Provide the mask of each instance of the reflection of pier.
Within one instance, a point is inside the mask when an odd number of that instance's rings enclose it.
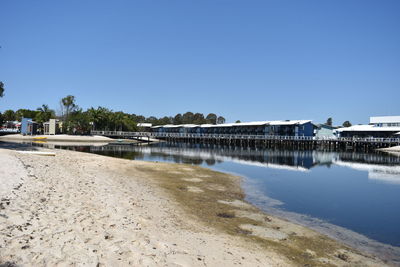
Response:
[[[226,145],[244,147],[275,148],[290,148],[306,150],[321,148],[332,150],[349,150],[366,151],[378,148],[391,147],[389,146],[400,145],[400,138],[330,138],[306,136],[285,136],[263,135],[220,134],[205,134],[183,133],[168,133],[146,132],[102,131],[92,131],[92,135],[101,135],[116,138],[147,139],[153,138],[165,140],[172,142],[178,142]]]
[[[191,163],[200,164],[204,161],[208,164],[213,165],[212,162],[217,161],[226,161],[229,157],[229,160],[238,161],[245,164],[257,165],[266,167],[266,166],[278,168],[288,168],[298,170],[307,170],[314,166],[312,151],[269,150],[265,150],[243,149],[236,147],[208,146],[210,147],[195,145],[191,147],[181,143],[169,146],[160,145],[156,146],[126,146],[110,145],[102,147],[92,147],[90,151],[97,152],[136,152],[155,156],[166,157],[168,156],[177,158],[177,162],[181,162],[178,158],[185,158],[184,162],[188,162],[189,158]]]
[[[332,152],[309,150],[282,150],[242,148],[238,147],[214,145],[207,144],[203,145],[197,144],[169,143],[167,144],[160,144],[148,146],[124,145],[109,145],[101,147],[90,147],[91,152],[108,152],[115,153],[130,152],[137,158],[147,154],[164,158],[169,158],[176,162],[183,162],[195,164],[201,164],[204,162],[211,165],[218,161],[234,161],[249,165],[254,165],[267,167],[293,169],[294,170],[307,170],[317,165],[325,165],[338,164],[338,162],[347,162],[371,164],[387,166],[390,165],[400,165],[400,157],[396,157],[384,154],[372,153]]]
[[[376,164],[395,165],[400,165],[400,157],[395,156],[381,153],[360,153],[344,152],[340,152],[339,155],[340,160],[343,161],[355,162],[371,164]]]

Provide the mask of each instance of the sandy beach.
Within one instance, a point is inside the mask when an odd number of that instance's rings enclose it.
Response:
[[[15,134],[12,134],[8,135],[0,136],[0,141],[36,141],[43,140],[41,141],[74,142],[108,142],[115,141],[115,139],[110,138],[103,136],[93,136],[71,135],[62,134],[56,135],[32,135],[34,136],[28,135]]]
[[[39,149],[55,152],[56,156],[44,156],[18,153],[14,150],[0,149],[0,264],[14,264],[20,266],[63,266],[67,265],[112,266],[335,266],[386,266],[383,262],[373,257],[360,253],[309,229],[263,213],[243,200],[243,195],[238,177],[190,165],[133,161],[71,151]]]

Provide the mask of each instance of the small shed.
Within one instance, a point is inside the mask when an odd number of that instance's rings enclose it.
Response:
[[[54,135],[59,133],[59,122],[55,119],[50,119],[49,121],[44,123],[44,134],[47,135]]]
[[[37,134],[38,124],[35,122],[30,118],[22,118],[21,123],[21,134],[26,135],[33,135]]]

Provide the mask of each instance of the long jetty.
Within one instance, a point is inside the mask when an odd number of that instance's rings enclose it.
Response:
[[[142,132],[112,131],[91,131],[91,134],[123,139],[135,139],[145,141],[149,141],[152,139],[158,139],[173,142],[202,143],[246,147],[272,148],[276,147],[300,149],[310,149],[341,150],[366,151],[400,145],[400,138],[349,138],[345,137],[341,138],[330,138],[306,136],[283,136],[261,135],[218,134],[204,134],[182,133],[164,133]]]

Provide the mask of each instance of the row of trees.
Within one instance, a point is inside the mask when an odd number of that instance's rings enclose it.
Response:
[[[142,115],[130,114],[119,111],[115,112],[105,107],[90,108],[85,111],[76,104],[75,96],[69,95],[60,100],[61,111],[57,117],[54,110],[50,109],[48,105],[44,104],[35,110],[24,109],[20,109],[16,111],[11,110],[7,110],[0,114],[0,125],[7,121],[20,121],[23,117],[32,118],[41,125],[45,122],[52,118],[57,118],[63,121],[63,131],[66,133],[89,133],[91,129],[98,130],[109,130],[132,131],[138,130],[137,123],[151,123],[152,125],[179,124],[221,124],[225,123],[225,118],[212,113],[205,116],[201,113],[187,112],[183,114],[177,114],[174,116],[167,116],[160,118],[152,116],[146,118]],[[0,97],[4,97],[4,83],[0,81]],[[328,118],[325,125],[333,126],[333,118]],[[342,125],[344,127],[349,127],[353,124],[346,120]]]
[[[0,113],[0,125],[8,121],[21,121],[22,117],[30,118],[34,119],[37,122],[42,125],[45,122],[52,118],[56,117],[54,110],[49,109],[48,105],[42,105],[42,106],[38,108],[35,110],[24,109],[20,109],[16,111],[11,110],[7,110],[3,113],[4,114]]]
[[[90,108],[85,111],[76,104],[76,97],[69,95],[60,100],[61,111],[58,115],[51,109],[47,105],[43,105],[35,110],[24,109],[20,109],[16,111],[10,110],[6,110],[2,115],[0,112],[0,122],[20,120],[25,117],[34,119],[38,123],[42,124],[52,118],[59,118],[63,123],[62,129],[64,133],[76,133],[83,134],[88,133],[92,130],[106,130],[135,131],[139,130],[137,124],[140,123],[152,123],[152,125],[179,124],[220,124],[225,123],[225,118],[212,113],[205,116],[201,113],[187,112],[183,114],[177,114],[173,116],[158,118],[153,116],[147,117],[140,115],[125,113],[121,111],[116,112],[104,107]]]

